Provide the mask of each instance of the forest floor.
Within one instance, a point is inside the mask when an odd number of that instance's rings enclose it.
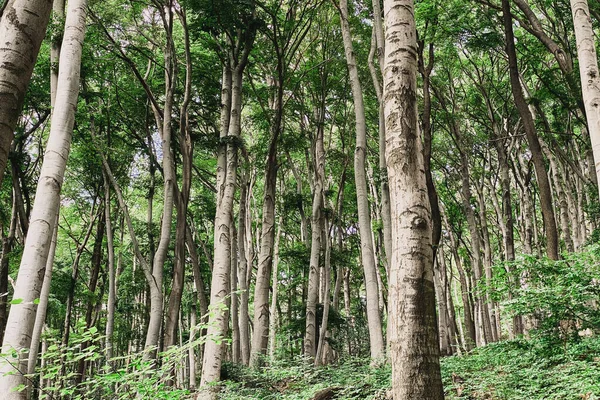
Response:
[[[442,358],[442,376],[444,383],[446,399],[498,400],[502,399],[539,400],[600,400],[600,338],[595,337],[568,344],[555,343],[545,340],[528,340],[522,339],[497,343],[476,349],[467,355]],[[302,362],[276,365],[266,368],[259,372],[228,365],[225,372],[226,381],[220,398],[224,400],[254,399],[259,400],[302,400],[357,399],[385,400],[391,384],[389,367],[369,368],[368,361],[355,359],[340,365],[318,368],[308,366]]]

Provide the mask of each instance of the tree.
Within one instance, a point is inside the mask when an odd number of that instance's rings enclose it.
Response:
[[[590,17],[587,0],[570,0],[571,7],[576,39],[582,91],[586,114],[588,130],[592,145],[593,157],[595,161],[596,176],[600,177],[600,105],[599,101],[600,97],[600,73],[597,60],[595,38]]]
[[[36,192],[36,201],[33,209],[30,226],[16,284],[13,303],[7,324],[7,333],[4,338],[1,352],[12,355],[0,362],[0,387],[5,394],[15,399],[25,398],[26,392],[15,391],[25,380],[23,374],[27,369],[27,358],[37,307],[36,301],[39,297],[45,273],[46,264],[56,222],[56,214],[60,200],[60,192],[69,153],[79,89],[79,82],[82,48],[85,35],[87,0],[71,0],[68,6],[67,17],[61,54],[56,103],[49,140]]]
[[[358,73],[356,57],[354,53],[348,17],[348,6],[346,0],[340,0],[339,7],[342,33],[354,103],[355,115],[356,143],[354,165],[361,249],[361,259],[364,270],[367,299],[367,317],[368,321],[371,353],[372,360],[381,360],[385,355],[385,351],[379,306],[379,287],[377,277],[377,264],[375,258],[371,220],[368,198],[368,192],[366,176],[366,163],[367,143],[365,111],[362,91]]]
[[[3,42],[0,52],[0,102],[0,181],[2,180],[8,159],[9,152],[20,112],[41,44],[46,32],[52,6],[52,0],[11,0],[6,2],[0,15],[0,36]]]
[[[424,168],[422,145],[417,126],[417,42],[414,15],[414,5],[412,0],[384,0],[384,9],[386,32],[385,45],[384,94],[386,133],[386,153],[392,209],[392,227],[393,249],[389,281],[389,291],[390,355],[392,367],[393,397],[398,400],[411,399],[444,399],[439,366],[439,349],[433,277],[432,240],[432,222]]]

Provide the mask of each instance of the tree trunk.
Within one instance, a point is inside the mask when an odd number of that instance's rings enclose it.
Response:
[[[227,311],[223,309],[225,301],[230,289],[231,249],[230,227],[233,222],[233,210],[237,181],[238,147],[241,133],[242,83],[243,74],[254,39],[253,31],[246,32],[241,40],[245,46],[238,60],[228,60],[229,66],[224,68],[222,98],[223,107],[221,117],[221,141],[218,160],[217,175],[217,212],[215,218],[214,243],[214,264],[212,274],[210,297],[210,303],[211,311],[207,331],[208,339],[205,346],[201,379],[201,386],[219,380],[223,356],[222,352],[221,341],[228,327]],[[201,393],[207,397],[213,396],[209,390]],[[226,110],[229,105],[231,110]]]
[[[42,41],[45,36],[52,6],[52,0],[9,0],[6,4],[0,20],[0,36],[3,44],[0,50],[0,182],[2,181],[7,163],[11,144],[28,85],[30,80]]]
[[[12,204],[12,209],[8,234],[2,240],[2,254],[0,260],[0,340],[3,339],[7,322],[8,310],[8,287],[9,269],[10,253],[14,244],[18,221],[18,215],[16,201],[16,194],[13,189]]]
[[[112,365],[112,360],[114,353],[114,337],[113,339],[115,317],[116,299],[116,275],[114,255],[114,239],[112,226],[110,202],[110,183],[105,171],[103,171],[105,194],[105,212],[106,230],[107,252],[108,285],[107,314],[106,328],[105,335],[106,358],[108,365]]]
[[[368,198],[368,190],[366,176],[366,159],[367,145],[365,112],[362,92],[348,18],[348,11],[347,0],[340,0],[339,7],[342,33],[347,64],[354,101],[356,140],[354,167],[360,237],[361,257],[365,278],[365,286],[367,302],[367,317],[369,333],[371,361],[381,361],[385,356],[385,350],[379,306],[379,289],[377,279],[377,264],[375,258]]]
[[[323,142],[323,127],[320,123],[315,136],[313,198],[311,220],[311,246],[308,283],[306,306],[306,319],[304,343],[304,355],[314,361],[317,349],[317,317],[316,313],[319,294],[320,279],[319,272],[320,258],[322,243],[323,215],[322,216],[325,164],[325,156]]]
[[[271,135],[266,167],[261,230],[261,240],[256,279],[254,301],[254,330],[250,358],[250,365],[256,367],[260,365],[267,349],[269,337],[269,292],[273,259],[273,252],[275,237],[275,199],[277,179],[277,144],[282,125],[283,111],[283,76],[279,74],[275,97],[271,109],[274,114],[271,130]]]
[[[248,311],[249,299],[248,276],[251,275],[251,263],[248,267],[248,262],[246,249],[247,245],[247,225],[249,201],[249,186],[247,169],[241,174],[240,193],[240,209],[238,217],[238,244],[237,246],[239,254],[238,267],[238,288],[240,291],[240,300],[239,317],[238,321],[240,334],[240,348],[241,362],[245,365],[249,365],[250,355],[249,316]]]
[[[275,353],[277,346],[277,337],[276,337],[278,322],[277,314],[276,312],[278,303],[279,267],[279,254],[281,234],[281,228],[283,224],[283,216],[280,215],[277,227],[277,232],[275,238],[273,262],[273,291],[270,308],[269,312],[271,316],[269,330],[269,357],[272,363],[275,359]]]
[[[62,48],[56,102],[51,129],[37,188],[30,226],[25,245],[13,298],[21,300],[21,303],[12,305],[7,324],[7,331],[3,341],[2,352],[11,355],[0,362],[0,390],[7,399],[23,399],[28,391],[16,392],[15,387],[28,384],[21,373],[8,374],[15,371],[27,371],[27,353],[30,347],[37,306],[34,302],[39,296],[43,281],[47,260],[56,223],[56,214],[60,201],[60,193],[69,152],[79,89],[79,81],[82,47],[85,33],[87,0],[71,0],[69,4]],[[40,43],[33,37],[40,30],[44,31],[47,17],[42,18],[42,10],[32,9],[20,16],[21,11],[16,10],[12,2],[0,22],[0,36],[15,39],[12,43]],[[26,61],[34,62],[21,54],[36,54],[40,44],[36,44],[34,49],[23,49],[18,54],[10,50],[0,50],[0,66],[10,61],[23,68],[0,68],[2,74],[7,73],[11,76],[0,76],[0,87],[6,87],[5,83],[7,78],[11,88],[20,88],[14,83],[23,82],[24,78],[11,75],[16,71],[31,71]],[[11,104],[13,101],[1,102],[0,111],[0,137],[11,138],[16,118],[5,118],[5,105],[14,110],[20,108],[22,100],[22,93],[8,93],[17,100],[17,104]],[[30,21],[27,25],[33,28],[33,33],[16,26],[17,20],[6,17],[11,15],[24,18],[21,22]],[[33,3],[48,14],[51,1]],[[0,172],[3,172],[6,161],[2,161],[2,144],[0,144]],[[4,54],[17,59],[2,59]]]
[[[595,35],[592,26],[587,0],[570,0],[576,39],[582,90],[589,134],[592,145],[593,158],[595,162],[595,173],[597,180],[600,175],[600,103],[598,100],[600,97],[600,73],[598,66],[596,50]],[[597,182],[600,187],[600,181]]]
[[[28,362],[27,374],[32,375],[35,373],[39,354],[39,350],[42,333],[45,323],[47,312],[52,276],[57,239],[58,229],[58,211],[57,209],[56,222],[48,256],[45,272],[44,280],[40,294],[40,300],[36,314],[33,332],[30,346]],[[28,385],[28,398],[32,398],[33,389],[32,385]],[[40,381],[42,380],[40,376]]]
[[[559,259],[558,244],[558,236],[555,217],[552,202],[552,198],[548,176],[545,166],[542,150],[539,141],[532,116],[525,99],[520,81],[513,32],[509,0],[502,0],[503,17],[506,40],[506,51],[508,56],[511,85],[513,97],[524,127],[535,170],[539,190],[540,200],[544,222],[544,228],[546,239],[546,252],[548,257],[553,260]]]
[[[384,87],[384,95],[386,134],[386,152],[392,209],[392,227],[393,249],[389,286],[389,312],[392,376],[392,390],[394,399],[444,399],[439,362],[439,346],[433,278],[432,239],[432,222],[425,174],[421,140],[418,131],[417,92],[417,47],[413,0],[384,0],[386,32]]]

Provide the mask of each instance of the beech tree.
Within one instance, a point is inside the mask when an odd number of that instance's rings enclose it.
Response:
[[[18,392],[17,388],[26,382],[23,372],[27,370],[28,352],[37,309],[36,299],[38,299],[43,282],[54,230],[57,221],[56,215],[60,200],[60,193],[70,148],[71,139],[75,117],[75,111],[79,90],[79,82],[82,48],[85,34],[87,1],[71,0],[68,5],[57,86],[55,109],[52,120],[52,127],[36,192],[37,201],[33,208],[30,226],[15,288],[14,299],[20,299],[13,302],[7,323],[7,332],[4,337],[2,353],[12,355],[10,359],[4,359],[0,364],[0,386],[6,395],[16,399],[25,398],[26,391]]]
[[[393,395],[395,399],[444,399],[439,366],[439,348],[433,278],[433,264],[431,243],[432,221],[424,169],[421,138],[418,132],[417,91],[417,43],[413,4],[411,0],[384,0],[384,10],[386,30],[384,80],[384,105],[386,129],[386,152],[392,209],[392,229],[393,249],[389,280],[390,290],[389,308],[390,318],[390,354],[392,369]]]

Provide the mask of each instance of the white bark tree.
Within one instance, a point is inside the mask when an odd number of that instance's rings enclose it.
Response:
[[[600,176],[600,73],[597,59],[595,38],[587,0],[570,0],[574,25],[579,63],[582,91],[588,126],[588,131],[590,136],[595,164],[596,176]]]
[[[53,0],[10,0],[4,5],[4,9],[0,17],[0,183],[3,178],[15,129],[25,96],[41,44],[45,35]]]
[[[439,362],[439,349],[433,278],[432,241],[432,222],[424,169],[423,148],[418,130],[417,97],[417,47],[413,0],[384,0],[385,27],[384,108],[386,136],[386,153],[392,209],[392,256],[389,280],[389,298],[390,348],[392,369],[393,395],[394,400],[423,399],[433,400],[444,398]]]
[[[379,287],[377,277],[377,263],[375,257],[368,196],[368,189],[366,177],[366,160],[367,144],[365,110],[362,92],[348,19],[348,9],[347,0],[341,0],[339,5],[342,33],[354,103],[356,138],[354,165],[361,250],[361,259],[364,271],[367,303],[367,316],[369,332],[371,360],[382,360],[385,355],[385,350],[379,306]]]
[[[6,334],[3,341],[2,352],[10,356],[0,361],[0,389],[6,399],[25,399],[27,391],[17,392],[13,390],[26,382],[23,373],[27,371],[28,353],[37,309],[36,300],[39,298],[56,221],[56,214],[60,201],[60,192],[69,153],[79,90],[79,81],[82,49],[85,33],[87,4],[87,0],[70,0],[68,8],[62,47],[56,101],[51,130],[37,187],[36,198],[32,212],[30,226],[25,244],[8,321]]]

